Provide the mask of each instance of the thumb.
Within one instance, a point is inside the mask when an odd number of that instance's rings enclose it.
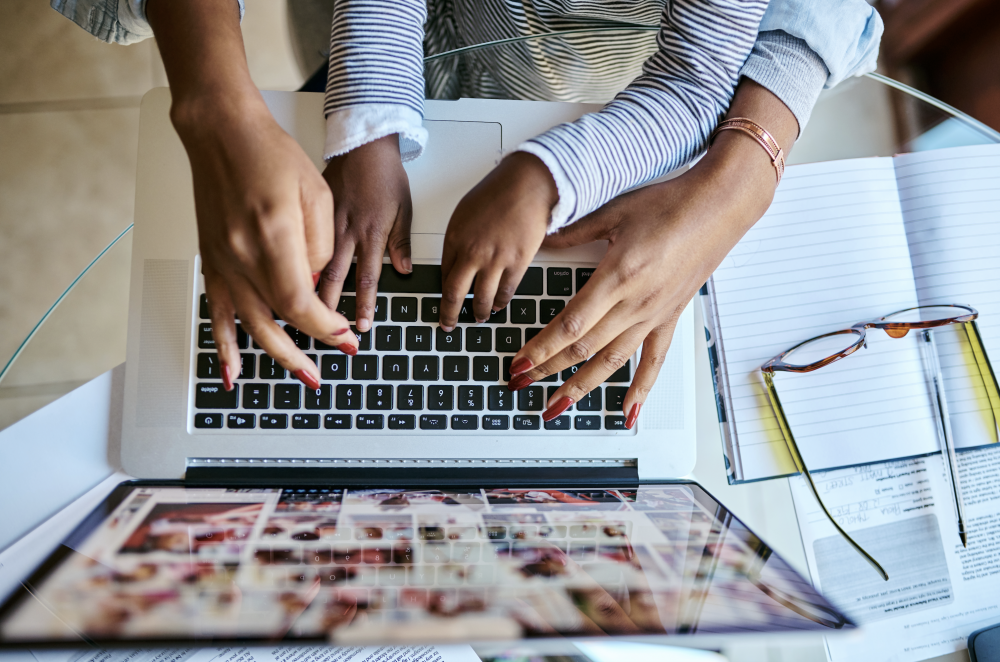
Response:
[[[544,240],[542,246],[546,248],[565,248],[580,245],[594,241],[610,239],[614,229],[618,223],[618,215],[610,205],[606,205],[547,236]]]

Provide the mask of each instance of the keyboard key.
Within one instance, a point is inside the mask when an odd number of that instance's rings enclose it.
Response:
[[[487,323],[494,324],[507,324],[507,308],[505,307],[498,311],[491,311],[490,316],[486,321]]]
[[[570,430],[570,417],[565,415],[559,416],[551,420],[544,423],[545,430]]]
[[[583,361],[562,371],[561,374],[562,381],[567,381],[587,362]]]
[[[509,429],[510,423],[509,416],[505,415],[484,415],[482,418],[482,430],[505,430]]]
[[[270,386],[266,384],[260,384],[253,383],[244,385],[243,404],[243,409],[267,409],[269,406]]]
[[[450,411],[454,409],[454,387],[451,385],[436,385],[428,387],[428,409],[439,411]]]
[[[241,323],[236,325],[237,340],[237,344],[240,349],[248,349],[250,345],[250,340],[249,336],[243,329]]]
[[[286,324],[284,327],[285,331],[293,341],[298,348],[303,350],[307,350],[311,348],[311,337],[294,327]],[[263,418],[262,420],[262,428],[263,426]]]
[[[464,411],[479,411],[483,410],[483,386],[476,386],[466,385],[458,387],[458,409]]]
[[[576,292],[579,293],[584,286],[589,281],[595,270],[594,268],[576,268]]]
[[[227,427],[233,429],[251,429],[255,427],[255,414],[238,413],[233,414],[229,414],[227,418]]]
[[[514,430],[541,430],[541,420],[539,416],[535,415],[514,415]]]
[[[336,408],[340,410],[361,410],[361,400],[362,386],[357,384],[343,384],[337,385],[336,394]]]
[[[412,358],[413,366],[413,379],[417,381],[437,381],[439,373],[439,358],[436,356],[416,356]]]
[[[241,361],[241,369],[237,379],[253,379],[255,375],[256,361],[256,355],[251,353],[240,353]]]
[[[286,429],[288,424],[287,419],[287,414],[261,414],[260,423],[261,429]]]
[[[436,351],[441,352],[458,352],[462,351],[462,328],[456,328],[450,332],[445,332],[439,327],[436,331]]]
[[[356,321],[356,296],[341,296],[337,305],[336,311],[345,317],[349,321]]]
[[[457,322],[461,323],[466,323],[471,324],[477,322],[473,310],[473,297],[464,298],[464,302],[460,309]]]
[[[423,407],[423,387],[411,385],[399,385],[397,388],[397,408],[401,410],[421,410]]]
[[[393,297],[391,304],[391,318],[393,322],[417,322],[417,297]]]
[[[286,373],[285,369],[273,358],[266,354],[260,355],[260,379],[277,380],[285,379]]]
[[[441,292],[442,284],[441,269],[439,265],[429,265],[413,264],[411,274],[400,274],[390,265],[386,264],[381,271],[377,291],[393,293],[414,294],[428,293],[432,294]]]
[[[203,293],[200,295],[199,310],[199,317],[202,319],[210,319],[210,313],[209,311],[207,295]]]
[[[605,409],[608,411],[615,411],[619,412],[623,410],[623,403],[628,390],[627,387],[608,386],[605,392]]]
[[[469,378],[469,357],[465,356],[445,356],[443,359],[443,379],[447,381],[467,381]]]
[[[420,416],[420,429],[425,430],[443,430],[447,429],[447,417],[444,415],[429,415],[425,414]]]
[[[605,382],[610,382],[614,383],[619,382],[630,382],[631,379],[630,374],[630,359],[625,364],[606,379]]]
[[[473,380],[478,381],[490,381],[495,382],[499,381],[500,375],[500,364],[499,357],[493,356],[477,356],[473,358]]]
[[[545,406],[544,387],[540,386],[530,386],[517,392],[518,402],[518,409],[521,411],[542,411]]]
[[[390,326],[380,325],[375,328],[375,347],[376,351],[400,351],[402,348],[402,328],[398,326]]]
[[[587,416],[578,415],[574,417],[574,426],[576,430],[601,430],[601,425],[600,416],[594,415],[585,415]]]
[[[451,418],[451,429],[456,430],[478,430],[479,417],[475,415],[453,415]]]
[[[441,298],[425,297],[421,299],[421,321],[427,323],[437,323],[439,320]]]
[[[572,270],[569,268],[549,267],[546,274],[547,286],[547,294],[550,296],[570,296],[573,294],[572,281]]]
[[[215,341],[212,335],[212,327],[211,323],[202,323],[199,325],[198,338],[198,347],[201,349],[215,349]]]
[[[356,327],[352,326],[351,329],[355,334],[358,340],[358,347],[359,351],[370,351],[372,347],[372,330],[370,329],[363,333],[359,333]]]
[[[466,329],[466,352],[492,352],[492,330],[484,327],[471,327]]]
[[[547,390],[547,401],[551,399],[553,395],[560,386],[548,386],[546,390]],[[573,411],[573,406],[570,406],[566,411]]]
[[[409,357],[404,355],[389,355],[382,358],[382,379],[390,381],[404,381],[408,379],[409,373]]]
[[[413,352],[427,352],[431,351],[431,343],[433,331],[431,327],[421,326],[412,326],[406,328],[406,351]]]
[[[377,297],[373,317],[373,321],[378,322],[382,322],[387,321],[387,313],[388,301],[387,297]]]
[[[525,334],[525,345],[536,336],[544,329],[540,328],[528,328],[524,330]]]
[[[501,378],[503,382],[510,382],[512,377],[510,373],[510,367],[512,363],[514,356],[507,356],[502,358]]]
[[[299,384],[276,384],[274,394],[274,408],[279,409],[299,409],[301,400],[301,389]],[[262,428],[263,426],[263,416],[262,418]]]
[[[540,300],[540,323],[547,324],[552,321],[565,306],[565,301],[561,300]]]
[[[195,415],[194,428],[207,428],[209,429],[222,428],[223,416],[221,413],[200,413]]]
[[[624,416],[605,415],[605,429],[610,430],[627,430],[625,425],[626,419]]]
[[[351,415],[345,414],[327,414],[324,418],[324,427],[327,429],[351,429],[352,425],[352,419]]]
[[[358,414],[356,418],[357,429],[361,430],[372,429],[384,429],[384,415],[380,414]]]
[[[321,379],[330,381],[347,379],[348,356],[343,354],[333,355],[327,354],[322,356],[320,365]]]
[[[521,347],[521,330],[517,328],[504,327],[496,329],[496,351],[502,353],[516,353]]]
[[[511,322],[515,324],[536,324],[536,302],[532,299],[513,299],[510,304],[511,314]]]
[[[490,386],[488,389],[488,409],[491,411],[512,411],[513,407],[514,393],[510,392],[506,386]]]
[[[412,414],[397,414],[389,416],[389,430],[410,430],[415,429],[415,416]]]
[[[603,409],[601,387],[597,387],[579,400],[576,405],[578,411],[602,411]]]
[[[294,414],[292,417],[292,429],[320,429],[320,414]]]
[[[541,267],[529,267],[516,290],[515,294],[518,295],[538,296],[543,294],[543,271]]]
[[[367,388],[367,410],[387,410],[392,409],[392,398],[393,388],[389,385],[369,385]]]
[[[378,378],[378,357],[371,355],[360,355],[352,357],[352,378],[358,380],[373,380]]]
[[[197,363],[196,374],[199,379],[221,379],[221,370],[218,355],[214,353],[203,352],[198,354],[197,359]]]

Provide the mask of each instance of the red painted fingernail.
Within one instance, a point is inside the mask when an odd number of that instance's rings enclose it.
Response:
[[[518,375],[527,371],[533,367],[531,360],[526,357],[521,357],[512,363],[510,367],[510,373],[513,375]]]
[[[228,392],[233,390],[234,387],[232,381],[229,366],[224,364],[222,367],[222,378],[225,390]]]
[[[573,399],[567,396],[563,396],[551,407],[542,413],[542,419],[547,422],[555,418],[561,414],[573,404]]]
[[[321,275],[320,271],[312,274],[313,284],[314,282],[314,287],[318,285]]]
[[[350,328],[342,328],[344,329],[335,330],[332,335],[332,336],[336,336],[343,335],[349,332]]]
[[[344,343],[336,347],[343,353],[354,357],[357,353],[357,348],[349,343]]]
[[[532,384],[534,380],[524,374],[513,376],[508,385],[508,389],[513,392],[520,390]]]
[[[642,403],[635,403],[631,409],[628,415],[624,426],[628,429],[632,428],[636,422],[641,409]]]
[[[294,372],[295,377],[305,384],[309,389],[317,390],[320,388],[320,384],[309,372],[304,369],[301,369]]]

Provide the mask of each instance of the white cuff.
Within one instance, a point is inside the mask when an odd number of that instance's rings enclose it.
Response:
[[[528,141],[518,145],[515,151],[522,151],[534,155],[541,160],[549,170],[557,187],[558,200],[552,210],[547,233],[552,234],[571,223],[571,217],[576,207],[576,195],[563,168],[554,154],[546,148],[537,142]]]
[[[346,153],[360,146],[391,134],[398,134],[401,158],[404,163],[419,157],[427,143],[428,133],[422,126],[422,118],[419,113],[405,106],[393,104],[364,104],[345,108],[329,114],[326,119],[326,141],[324,153],[324,160]]]

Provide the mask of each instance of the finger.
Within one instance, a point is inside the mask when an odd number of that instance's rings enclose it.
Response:
[[[498,311],[506,307],[514,295],[523,277],[527,267],[519,268],[509,268],[504,271],[498,285],[496,295],[493,302],[493,310]]]
[[[235,309],[227,285],[216,272],[205,268],[204,275],[206,294],[209,304],[209,311],[212,322],[213,335],[220,365],[220,375],[227,392],[233,390],[233,381],[241,373],[241,364],[235,324]]]
[[[411,232],[412,210],[408,185],[405,198],[401,204],[388,238],[387,245],[390,259],[396,271],[402,274],[412,273],[411,248]]]
[[[482,323],[487,321],[491,315],[496,292],[502,275],[502,271],[498,270],[487,271],[483,270],[478,273],[475,278],[475,285],[473,301],[473,313],[478,323]]]
[[[442,298],[439,319],[439,324],[443,330],[447,332],[453,330],[458,320],[459,313],[465,302],[466,294],[470,291],[476,272],[475,266],[466,264],[455,264],[442,284]]]
[[[307,254],[311,273],[319,272],[329,263],[334,251],[333,202],[331,191],[325,181],[317,175],[319,182],[310,186],[308,191],[303,192],[302,206]]]
[[[337,310],[343,290],[343,286],[352,265],[356,244],[351,236],[344,234],[336,238],[333,257],[322,272],[320,282],[319,296],[326,306],[333,310]]]
[[[378,280],[383,265],[382,260],[385,249],[385,236],[370,236],[364,238],[358,246],[357,251],[358,257],[356,269],[356,326],[361,333],[369,330],[374,318],[377,295]]]
[[[619,221],[619,215],[615,212],[616,206],[612,202],[580,219],[569,226],[565,226],[556,232],[545,237],[542,245],[546,248],[565,248],[600,240],[605,240],[610,238]]]
[[[623,412],[626,416],[626,428],[631,429],[637,421],[641,408],[656,380],[670,346],[676,325],[684,306],[682,305],[672,312],[667,321],[651,330],[642,343],[642,352],[630,386],[623,403]]]

